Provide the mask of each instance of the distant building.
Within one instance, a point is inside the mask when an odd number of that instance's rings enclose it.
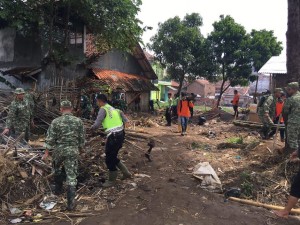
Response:
[[[235,87],[229,87],[226,92],[222,95],[221,104],[224,105],[229,105],[233,104],[230,102],[233,100],[234,94],[234,90],[237,90],[240,95],[240,98],[239,105],[244,107],[251,102],[252,97],[250,97],[249,92],[250,87],[243,87],[237,86]]]
[[[203,79],[198,79],[193,82],[189,84],[184,88],[182,89],[188,93],[193,93],[202,97],[204,97],[215,96],[215,92],[216,90],[215,85],[211,83],[207,80]]]
[[[154,85],[159,89],[156,91],[152,91],[151,94],[151,99],[153,100],[166,101],[168,100],[168,93],[172,93],[173,96],[177,91],[178,90],[176,87],[177,83],[172,81],[159,81],[155,84]],[[172,86],[173,85],[175,86]]]
[[[271,89],[272,90],[276,87],[281,87],[279,88],[285,87],[288,82],[290,82],[287,76],[286,60],[286,56],[287,55],[283,54],[279,56],[274,56],[270,58],[267,62],[258,72],[260,74],[264,74],[265,76],[269,76],[269,81]]]

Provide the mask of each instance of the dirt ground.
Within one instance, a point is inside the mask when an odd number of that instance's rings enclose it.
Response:
[[[212,193],[202,190],[199,186],[200,182],[192,177],[191,173],[194,166],[201,162],[209,162],[216,171],[225,188],[239,186],[241,185],[240,175],[244,173],[252,175],[267,173],[269,168],[274,173],[273,168],[268,163],[277,157],[272,155],[269,150],[272,146],[273,141],[263,142],[249,153],[245,153],[238,149],[218,149],[217,145],[232,137],[241,137],[249,143],[258,138],[258,134],[247,128],[234,127],[227,116],[223,121],[216,120],[210,121],[208,125],[204,126],[191,125],[188,136],[182,137],[177,131],[177,124],[170,127],[163,126],[148,128],[143,128],[146,132],[156,136],[156,146],[152,151],[153,162],[148,162],[145,158],[143,152],[133,148],[126,147],[129,154],[123,158],[130,170],[136,174],[145,174],[151,176],[143,178],[143,182],[138,183],[137,187],[127,192],[115,202],[114,207],[108,207],[95,215],[84,219],[70,218],[70,222],[57,221],[51,224],[63,225],[68,224],[93,225],[136,225],[140,224],[147,225],[223,225],[289,225],[300,224],[299,218],[292,216],[288,219],[277,219],[270,211],[229,201],[225,203],[223,194]],[[281,195],[271,199],[266,198],[272,193],[261,191],[261,195],[256,194],[256,200],[268,203],[277,203],[281,200],[283,204],[286,200],[287,193],[283,191]],[[206,135],[210,130],[216,132],[216,137],[210,137]],[[147,146],[143,143],[135,143],[146,151]],[[118,181],[119,183],[115,188],[117,192],[122,181]],[[277,148],[283,147],[282,143],[277,142]],[[130,185],[134,181],[128,180],[126,184]],[[250,191],[254,191],[256,187],[252,187]],[[290,185],[286,183],[282,186]]]

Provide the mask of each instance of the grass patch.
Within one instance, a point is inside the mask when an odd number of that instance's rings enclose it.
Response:
[[[227,143],[236,144],[244,144],[244,141],[242,137],[233,137],[228,139],[227,138]]]
[[[209,144],[204,143],[192,142],[190,146],[191,149],[194,150],[204,150],[208,151],[211,150],[211,146],[207,145]]]

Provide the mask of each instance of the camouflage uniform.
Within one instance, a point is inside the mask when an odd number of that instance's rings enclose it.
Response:
[[[298,150],[300,139],[300,92],[297,92],[297,93],[287,99],[284,105],[283,110],[283,114],[287,115],[288,119],[287,124],[287,140],[290,148]]]
[[[60,177],[64,177],[66,172],[66,181],[68,185],[73,186],[77,186],[77,176],[78,164],[79,148],[83,147],[85,140],[85,133],[83,124],[81,120],[70,113],[66,113],[59,117],[53,120],[48,130],[45,145],[47,149],[53,149],[53,167],[55,176]],[[72,104],[68,101],[62,101],[62,105],[66,102]]]
[[[12,136],[16,137],[20,135],[23,131],[25,134],[25,140],[29,141],[29,136],[30,118],[31,114],[29,105],[28,105],[27,101],[23,100],[19,100],[15,99],[10,105],[9,107],[9,111],[6,122],[6,128],[8,128],[12,131],[13,135]]]
[[[273,95],[269,95],[271,96],[266,97],[266,99],[262,106],[258,108],[258,115],[260,119],[263,124],[263,127],[262,131],[265,137],[267,137],[271,130],[271,128],[274,123],[273,124],[273,119],[275,116],[276,103],[276,99]],[[264,115],[266,114],[270,115],[268,116]]]
[[[27,92],[24,97],[24,99],[27,103],[29,105],[30,109],[31,118],[33,118],[34,115],[35,105],[34,95],[31,93]]]
[[[92,109],[92,104],[91,104],[89,99],[87,95],[81,95],[80,103],[81,113],[81,117],[86,119],[90,119],[90,117]]]

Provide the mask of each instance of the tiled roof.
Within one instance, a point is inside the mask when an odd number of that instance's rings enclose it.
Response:
[[[92,70],[94,74],[99,80],[103,85],[108,85],[114,90],[122,88],[125,91],[132,92],[130,91],[137,92],[141,92],[145,91],[158,90],[151,82],[150,80],[141,76],[130,74],[123,73],[118,71],[111,70],[99,69],[94,68]]]
[[[203,79],[199,79],[195,80],[196,82],[203,85],[209,84],[211,83],[207,80]]]

